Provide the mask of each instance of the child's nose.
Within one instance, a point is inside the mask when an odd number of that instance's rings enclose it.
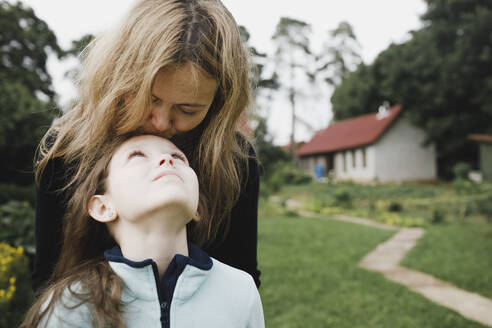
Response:
[[[159,162],[159,166],[165,165],[167,163],[169,165],[173,166],[173,159],[171,155],[169,154],[164,154],[162,158],[161,158]]]

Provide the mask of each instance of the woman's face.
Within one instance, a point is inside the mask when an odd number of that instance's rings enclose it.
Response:
[[[151,113],[143,125],[143,132],[153,134],[169,139],[174,136],[192,129],[199,125],[202,122],[209,110],[215,95],[218,86],[217,81],[209,76],[201,70],[194,68],[190,62],[179,66],[172,65],[161,68],[157,74],[152,89],[152,108]]]

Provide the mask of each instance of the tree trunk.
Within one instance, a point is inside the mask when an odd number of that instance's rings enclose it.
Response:
[[[296,153],[295,132],[295,123],[296,119],[295,110],[295,92],[293,88],[292,87],[289,91],[289,99],[291,103],[292,111],[292,115],[290,143],[290,150],[292,159],[292,163],[295,164],[296,158]]]

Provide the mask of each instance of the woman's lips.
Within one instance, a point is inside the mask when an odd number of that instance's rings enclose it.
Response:
[[[165,176],[167,176],[172,175],[177,177],[181,180],[183,180],[178,174],[172,171],[165,171],[160,173],[151,181],[155,181]]]

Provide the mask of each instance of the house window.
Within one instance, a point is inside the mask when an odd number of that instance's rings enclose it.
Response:
[[[354,150],[351,151],[352,159],[352,167],[355,168],[356,168],[356,155],[355,157],[356,151]]]
[[[346,158],[347,152],[343,152],[342,154],[343,160],[343,171],[346,172],[347,170],[347,163]]]
[[[362,148],[362,166],[365,168],[367,164],[366,163],[366,148]]]

